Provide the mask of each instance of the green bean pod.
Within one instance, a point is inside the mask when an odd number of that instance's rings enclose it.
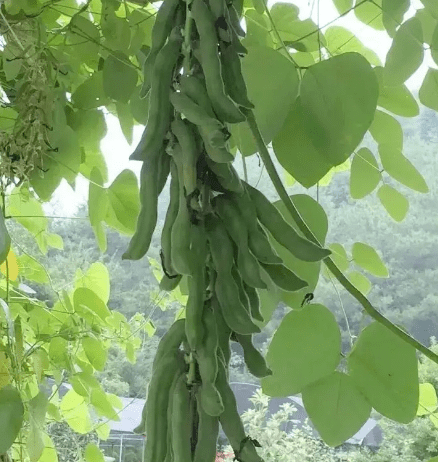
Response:
[[[271,234],[275,240],[300,260],[310,262],[319,261],[325,258],[331,254],[329,250],[322,248],[298,234],[293,227],[286,222],[281,213],[259,190],[247,184],[247,188],[256,207],[258,218],[262,224]]]
[[[172,448],[175,461],[182,462],[192,462],[191,441],[192,425],[190,399],[190,393],[187,387],[186,379],[183,373],[179,378],[174,389],[172,399],[172,415],[171,419],[172,433]]]
[[[184,374],[185,373],[179,373],[174,376],[169,392],[169,401],[167,411],[167,419],[168,423],[167,436],[167,450],[166,457],[164,462],[175,462],[173,447],[173,437],[172,420],[174,415],[173,410],[173,398],[177,383]]]
[[[152,236],[157,224],[158,208],[158,191],[159,169],[161,161],[157,160],[156,162],[148,161],[143,162],[140,175],[140,211],[137,219],[136,230],[129,243],[128,248],[122,256],[122,260],[139,260],[146,254],[150,246]],[[166,155],[162,147],[161,156]]]
[[[152,368],[154,372],[160,364],[163,359],[163,357],[169,354],[175,354],[179,349],[186,337],[185,334],[185,319],[180,319],[175,321],[161,339],[158,345],[156,353],[154,359]]]
[[[173,147],[172,156],[177,166],[179,182],[179,203],[178,214],[172,227],[171,236],[171,256],[172,266],[178,274],[187,275],[191,275],[190,261],[192,257],[190,250],[191,223],[186,199],[184,189],[184,173],[183,157],[181,148],[178,144]]]
[[[242,304],[249,313],[250,313],[250,309],[249,298],[245,289],[244,283],[238,270],[236,266],[234,265],[233,264],[232,273],[233,277],[238,287],[239,291],[239,298]]]
[[[259,262],[249,250],[248,243],[248,231],[244,221],[234,203],[223,194],[214,198],[214,207],[223,222],[228,233],[236,244],[238,250],[237,261],[237,265],[243,279],[248,285],[258,288],[266,289],[267,287],[260,274],[260,269]]]
[[[172,131],[178,140],[182,153],[182,163],[184,187],[186,196],[191,195],[197,188],[197,163],[199,156],[199,149],[198,151],[193,125],[187,123],[187,121],[179,119],[172,120],[171,127]]]
[[[262,263],[261,265],[268,274],[272,281],[282,290],[292,292],[300,290],[303,288],[308,286],[308,283],[300,278],[288,268],[282,264],[266,264]]]
[[[208,166],[216,176],[219,182],[224,189],[238,193],[243,192],[243,186],[239,176],[235,169],[231,163],[217,163],[207,158],[207,162]]]
[[[234,334],[236,340],[242,347],[244,355],[244,360],[246,365],[248,369],[251,374],[258,378],[263,378],[272,375],[272,371],[267,365],[265,359],[261,353],[255,348],[252,342],[252,335],[248,335]]]
[[[159,284],[159,289],[165,291],[170,292],[174,290],[179,284],[181,282],[182,276],[183,275],[175,275],[177,276],[171,278],[165,275],[164,274]]]
[[[243,282],[244,289],[248,298],[249,302],[249,306],[251,315],[255,320],[262,322],[264,321],[260,308],[260,298],[257,289],[254,288],[244,283]]]
[[[172,31],[168,41],[164,47],[158,52],[152,72],[151,83],[151,91],[149,105],[148,121],[139,144],[130,157],[130,160],[144,160],[149,158],[153,161],[157,160],[158,152],[163,144],[164,139],[168,130],[171,118],[171,105],[169,97],[170,88],[172,83],[174,70],[181,52],[182,38],[179,27],[175,27]]]
[[[179,184],[177,167],[174,161],[172,160],[170,168],[171,172],[170,193],[170,202],[166,214],[161,235],[161,249],[163,257],[163,263],[167,275],[177,275],[172,265],[171,258],[171,249],[172,245],[171,238],[171,234],[172,228],[178,213],[179,205]]]
[[[227,46],[225,44],[221,44],[221,58],[223,77],[226,92],[234,102],[246,108],[253,109],[254,105],[248,98],[246,84],[242,72],[241,64],[239,55],[236,50],[235,46],[231,44]]]
[[[195,21],[200,38],[200,46],[201,64],[205,75],[207,91],[209,95],[214,109],[220,120],[231,123],[243,122],[246,118],[242,113],[227,95],[226,95],[222,79],[221,64],[218,52],[218,47],[214,16],[203,0],[194,0],[192,3],[192,15]]]
[[[252,441],[246,438],[244,427],[237,408],[236,398],[228,382],[226,371],[226,366],[220,359],[218,373],[217,386],[223,399],[224,405],[224,411],[219,417],[221,425],[236,455],[241,462],[263,462],[263,460],[258,454]],[[244,444],[241,443],[245,440]]]
[[[158,53],[164,45],[175,24],[175,18],[178,7],[180,3],[180,0],[164,0],[157,12],[154,24],[152,28],[151,37],[151,48],[149,53],[144,62],[143,69],[144,81],[140,93],[140,97],[145,97],[150,89],[151,81],[151,73]]]
[[[145,448],[145,461],[150,462],[161,461],[165,459],[167,452],[167,431],[168,427],[167,414],[167,410],[169,402],[169,392],[175,375],[183,372],[185,365],[183,354],[180,350],[177,354],[168,354],[163,357],[152,378],[148,388],[146,422],[146,432],[147,436]]]
[[[214,314],[217,327],[218,337],[218,349],[224,357],[226,363],[228,364],[231,356],[230,340],[231,332],[232,332],[225,320],[223,316],[222,311],[216,296],[213,295],[211,299],[211,305]]]
[[[168,176],[169,178],[170,168],[170,164],[171,156],[169,156],[165,151],[160,157],[159,161],[158,174],[158,180],[157,185],[158,195],[160,195],[164,188],[167,182]]]
[[[205,111],[211,119],[216,119],[216,116],[213,110],[213,108],[205,86],[205,79],[194,75],[183,75],[180,80],[180,87],[181,91],[189,97]]]
[[[205,271],[207,252],[207,246],[205,230],[202,222],[197,225],[193,225],[191,231],[191,259],[190,263],[191,269],[191,274],[188,281],[189,293],[186,308],[186,336],[191,350],[197,352],[203,341],[205,333],[205,329],[202,321],[204,308],[204,304],[206,285],[206,276]]]
[[[200,402],[199,392],[196,397],[198,402],[199,428],[197,438],[197,442],[193,459],[193,462],[215,462],[216,458],[217,444],[219,433],[219,420],[217,416],[210,416],[204,411]]]
[[[235,4],[232,4],[228,6],[228,18],[230,25],[237,35],[241,37],[245,37],[246,35],[245,31],[242,28],[240,22],[239,14],[234,5]]]
[[[250,231],[248,237],[248,244],[251,251],[258,260],[263,263],[272,264],[280,264],[284,262],[278,255],[275,250],[271,245],[267,236],[263,229],[259,226],[256,231]]]

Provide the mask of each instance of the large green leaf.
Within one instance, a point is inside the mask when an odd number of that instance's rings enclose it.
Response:
[[[379,152],[382,165],[385,171],[392,177],[404,185],[416,191],[423,193],[427,193],[429,189],[423,177],[407,158],[402,153],[402,152],[392,147],[385,144],[379,144]]]
[[[248,47],[248,54],[242,61],[242,70],[247,86],[249,99],[255,106],[254,114],[265,142],[269,143],[280,130],[286,118],[292,104],[297,98],[299,82],[297,71],[292,63],[280,53],[271,48],[259,46]],[[245,121],[244,122],[233,126],[231,130],[238,148],[241,153],[246,156],[254,154],[257,150],[253,137]],[[269,86],[265,85],[268,80],[270,82]]]
[[[315,427],[326,444],[333,447],[338,446],[357,433],[369,418],[371,411],[371,406],[364,396],[356,386],[351,377],[341,372],[335,371],[334,373],[321,379],[320,380],[305,387],[302,392],[302,398],[306,411]]]
[[[262,380],[262,388],[264,393],[270,396],[287,396],[299,393],[308,385],[332,373],[340,361],[341,347],[341,336],[339,327],[333,314],[325,306],[318,304],[308,304],[301,310],[293,310],[285,316],[273,337],[266,358],[268,363],[273,372],[272,376],[267,377]]]
[[[306,72],[301,83],[300,92],[305,128],[315,147],[332,166],[341,164],[348,158],[361,141],[372,122],[376,108],[378,95],[378,83],[367,60],[361,55],[357,53],[346,53],[334,57],[311,66]]]
[[[76,432],[81,434],[85,434],[91,431],[93,427],[89,413],[87,404],[82,396],[78,395],[74,390],[69,390],[66,395],[62,399],[60,405],[60,409],[63,416],[66,420],[69,426]]]
[[[305,262],[296,258],[287,250],[275,241],[272,241],[274,248],[283,260],[285,265],[289,268],[299,277],[308,283],[309,286],[297,292],[290,292],[280,291],[282,301],[292,308],[299,308],[306,293],[313,291],[317,284],[321,267],[321,262]],[[322,206],[309,195],[301,194],[290,196],[292,201],[309,228],[317,238],[320,243],[324,245],[328,229],[328,220],[325,212]],[[275,204],[282,214],[285,219],[299,234],[303,236],[284,205],[282,201],[277,201]]]
[[[397,31],[390,49],[386,57],[386,61],[384,69],[384,82],[389,86],[395,86],[403,84],[422,64],[424,56],[423,39],[423,35],[421,23],[418,19],[414,17],[403,23]]]
[[[103,69],[103,88],[107,97],[123,103],[127,103],[130,97],[136,88],[138,77],[137,71],[126,55],[119,51],[114,51],[105,61]]]
[[[106,363],[107,357],[107,350],[103,346],[101,341],[97,339],[90,337],[84,337],[82,340],[82,345],[84,349],[87,358],[96,370],[103,371]]]
[[[91,65],[96,65],[99,58],[100,44],[100,32],[96,25],[94,24],[88,19],[80,15],[74,15],[68,26],[67,41],[70,53],[74,53],[78,58]]]
[[[368,278],[361,273],[357,271],[350,271],[347,275],[348,278],[353,285],[361,292],[362,292],[366,297],[370,291],[372,287],[372,285]]]
[[[369,130],[375,141],[379,144],[387,144],[392,146],[397,149],[402,150],[403,148],[403,131],[399,122],[389,114],[378,109],[375,114],[373,122]]]
[[[356,385],[366,397],[375,410],[386,417],[401,423],[409,423],[415,418],[418,407],[419,398],[418,365],[415,348],[410,345],[384,326],[377,322],[373,322],[362,331],[347,360],[350,374]]]
[[[29,413],[29,420],[30,428],[27,439],[27,450],[31,462],[37,462],[40,458],[44,450],[45,445],[43,429],[45,428],[45,419],[48,402],[48,398],[46,394],[41,392],[30,400],[28,405]]]
[[[432,109],[438,111],[438,69],[429,68],[421,87],[419,91],[419,97],[420,101],[423,105]]]
[[[19,269],[19,274],[23,277],[29,280],[44,284],[49,282],[49,278],[47,272],[42,264],[40,263],[34,258],[26,254],[23,254],[17,257],[17,261]]]
[[[373,154],[368,148],[361,148],[355,155],[352,162],[350,178],[350,193],[353,199],[360,199],[371,193],[377,186],[381,180],[381,175],[379,167]]]
[[[101,389],[94,388],[91,392],[91,403],[94,407],[97,413],[102,416],[110,419],[116,421],[120,421],[120,418],[108,398],[109,396]]]
[[[388,271],[385,265],[379,256],[374,248],[368,245],[361,242],[355,242],[352,247],[352,256],[355,263],[367,271],[375,276],[384,278],[388,277]]]
[[[101,110],[95,109],[90,109],[86,110],[82,109],[71,109],[67,111],[67,123],[77,134],[80,145],[86,149],[93,151],[99,149],[100,143],[101,141],[107,133],[107,127],[104,114]],[[93,129],[89,130],[91,126]]]
[[[410,6],[410,0],[382,0],[383,19],[383,23],[389,35],[393,37],[398,26],[403,23],[403,19],[405,14],[408,10]]]
[[[83,316],[91,322],[95,321],[94,320],[94,316],[97,315],[100,319],[104,321],[111,313],[103,300],[91,289],[87,287],[80,287],[80,286],[75,289],[73,296],[73,300],[75,309],[81,316]]]
[[[435,387],[430,383],[419,383],[419,405],[417,411],[417,416],[421,416],[429,414],[435,411],[438,405],[437,397]]]
[[[76,88],[72,95],[72,101],[75,107],[83,109],[94,109],[103,106],[109,102],[108,98],[105,93],[103,85],[103,71],[99,71],[93,73],[88,79]]]
[[[378,190],[377,195],[380,201],[388,213],[395,221],[400,222],[405,218],[407,213],[409,209],[409,202],[407,198],[402,194],[391,186],[384,183]]]
[[[332,255],[330,257],[335,263],[339,268],[342,271],[346,271],[349,267],[349,261],[347,253],[345,249],[342,244],[336,243],[332,243],[327,247],[332,251]]]
[[[269,20],[266,14],[263,14],[253,9],[250,8],[245,11],[246,29],[247,27],[246,36],[242,42],[245,47],[261,46],[265,46],[272,47],[273,45],[272,39],[269,30]]]
[[[122,232],[126,232],[130,234],[134,233],[139,212],[140,207],[137,177],[131,170],[125,169],[118,175],[108,189],[109,207],[105,218],[108,225]]]
[[[93,291],[104,303],[108,303],[110,292],[110,282],[108,269],[102,262],[94,262],[88,269],[85,274],[80,270],[77,271],[75,277],[75,287],[84,287]]]
[[[103,454],[97,445],[93,443],[88,443],[85,449],[84,456],[86,462],[103,462],[106,460],[105,459]]]
[[[22,426],[24,413],[24,407],[19,393],[16,388],[10,385],[7,385],[0,390],[0,454],[6,453],[9,450],[16,438]]]
[[[421,0],[421,1],[425,7],[434,18],[438,20],[438,5],[435,0]]]
[[[405,85],[389,86],[385,86],[383,79],[383,68],[377,66],[374,71],[378,79],[379,85],[379,92],[378,105],[397,115],[405,117],[416,117],[419,113],[419,106],[415,99]]]
[[[297,181],[305,187],[309,188],[317,183],[331,169],[332,165],[314,146],[310,137],[304,126],[305,122],[304,120],[303,109],[300,97],[299,96],[288,114],[284,124],[280,131],[273,140],[272,144],[276,157],[285,170]]]
[[[369,26],[375,29],[380,30],[384,30],[383,18],[382,9],[382,0],[367,1],[361,0],[356,0],[355,5],[355,14],[358,19]]]
[[[434,32],[437,25],[437,19],[434,18],[427,9],[420,9],[416,11],[415,17],[419,19],[422,25],[424,43],[431,45]]]
[[[344,14],[345,13],[350,9],[353,7],[353,0],[333,0],[333,2],[336,8],[340,15]]]
[[[368,48],[349,30],[340,26],[330,26],[324,33],[326,41],[326,47],[329,51],[331,55],[335,55],[350,52],[357,52],[363,56],[373,65],[380,66],[381,63],[380,59],[374,51]]]

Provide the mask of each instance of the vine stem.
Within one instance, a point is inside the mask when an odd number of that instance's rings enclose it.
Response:
[[[251,110],[246,109],[247,122],[255,141],[260,155],[275,189],[280,198],[300,230],[306,238],[318,245],[321,246],[320,242],[308,227],[290,198],[283,184],[269,153],[259,129],[253,113]],[[412,346],[434,362],[438,364],[438,355],[398,327],[378,311],[371,303],[346,277],[330,257],[323,260],[328,268],[339,282],[362,306],[368,315],[376,321],[386,327],[403,340]]]

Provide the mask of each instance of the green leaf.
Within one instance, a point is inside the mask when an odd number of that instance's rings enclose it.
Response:
[[[297,71],[291,62],[280,53],[270,48],[259,46],[248,47],[248,54],[242,61],[242,70],[247,86],[249,99],[255,106],[254,114],[265,142],[269,143],[280,130],[286,118],[292,104],[296,99],[298,92],[299,80]],[[238,148],[241,153],[246,156],[254,154],[257,150],[253,137],[246,122],[233,125],[231,129]],[[270,85],[266,86],[268,80]],[[277,90],[281,88],[281,93]]]
[[[13,108],[7,107],[3,107],[5,108],[0,108],[0,130],[1,130],[6,132],[12,130],[15,124],[18,114]]]
[[[336,243],[332,243],[327,247],[332,251],[332,255],[330,257],[335,263],[339,268],[343,272],[347,270],[349,267],[348,255],[345,249],[342,244]]]
[[[83,155],[85,159],[83,157],[80,169],[80,173],[92,181],[91,174],[93,168],[95,167],[99,170],[102,181],[102,185],[108,181],[108,171],[105,159],[100,149],[89,149],[83,150]]]
[[[324,33],[327,45],[326,46],[332,56],[348,52],[357,52],[366,58],[372,65],[378,66],[382,65],[380,59],[374,51],[368,48],[349,30],[340,26],[330,26]]]
[[[371,193],[377,186],[381,180],[381,175],[379,167],[373,154],[368,148],[361,148],[355,155],[351,164],[350,185],[350,194],[353,199],[360,199]]]
[[[69,362],[70,364],[68,349],[68,342],[63,338],[59,337],[55,337],[51,339],[49,349],[49,357],[52,363],[54,363],[57,367],[67,369],[69,368]]]
[[[304,388],[302,392],[302,398],[306,411],[315,427],[326,444],[332,447],[338,446],[357,433],[369,418],[371,411],[371,407],[363,394],[359,391],[351,377],[341,372],[335,371],[335,372]]]
[[[60,409],[63,416],[66,420],[69,426],[76,432],[81,434],[85,434],[91,431],[93,427],[91,419],[88,411],[88,407],[83,397],[79,395],[73,390],[69,390],[62,399],[60,405]]]
[[[47,244],[50,247],[55,248],[59,250],[63,250],[64,248],[64,243],[62,238],[60,235],[53,233],[46,233],[45,236]]]
[[[91,152],[99,150],[100,143],[107,133],[107,127],[104,115],[102,111],[97,109],[91,109],[85,110],[81,109],[73,110],[72,109],[67,111],[67,123],[77,134],[80,145]],[[92,131],[89,127],[93,127]]]
[[[0,453],[6,453],[10,448],[14,442],[22,426],[24,413],[24,407],[19,392],[12,385],[7,385],[0,390]]]
[[[73,387],[76,393],[84,397],[88,397],[91,389],[96,388],[101,389],[100,384],[96,378],[92,375],[85,372],[81,372],[70,376],[69,380]]]
[[[109,438],[110,434],[111,428],[107,423],[100,423],[95,429],[97,434],[100,439],[101,440],[105,441]]]
[[[74,15],[69,23],[67,35],[67,42],[71,48],[69,48],[70,53],[74,54],[80,59],[88,64],[94,66],[97,62],[99,58],[100,44],[100,33],[97,27],[88,19],[80,15]]]
[[[46,394],[41,392],[30,400],[28,404],[30,429],[27,439],[27,451],[31,462],[37,462],[40,458],[44,450],[45,445],[44,440],[44,435],[42,431],[45,427],[45,419],[48,402],[48,398]]]
[[[133,117],[131,113],[130,107],[128,104],[120,103],[116,103],[117,115],[122,132],[128,144],[132,144],[133,140],[133,135],[134,121]]]
[[[397,31],[390,49],[387,54],[384,70],[384,80],[386,85],[391,86],[395,86],[403,84],[407,79],[415,73],[422,63],[424,58],[423,37],[421,22],[415,17],[404,22]]]
[[[262,379],[262,391],[269,396],[281,397],[299,393],[308,385],[333,372],[340,360],[341,346],[341,336],[339,327],[333,314],[325,306],[318,304],[309,304],[301,310],[292,311],[285,316],[275,333],[270,344],[266,358],[273,375]]]
[[[409,423],[415,418],[418,407],[419,397],[418,370],[418,362],[416,356],[416,350],[410,345],[384,326],[377,322],[373,322],[362,331],[347,359],[349,374],[375,410],[386,417],[400,423]]]
[[[347,11],[353,7],[353,0],[333,0],[333,2],[339,14],[342,15],[347,12]]]
[[[119,102],[126,103],[128,102],[137,84],[138,76],[137,70],[134,67],[125,54],[119,51],[114,51],[105,61],[103,68],[103,88],[107,97]]]
[[[415,17],[420,21],[422,26],[424,43],[431,45],[434,32],[437,25],[437,21],[430,13],[427,9],[420,9],[416,11]]]
[[[387,278],[389,274],[387,269],[385,265],[379,256],[374,248],[368,245],[361,242],[354,242],[352,249],[352,253],[353,261],[362,268],[377,277]]]
[[[4,48],[3,52],[2,57],[3,70],[7,81],[14,80],[18,75],[20,73],[23,62],[22,55],[23,57],[23,52],[15,42],[16,41],[9,41]]]
[[[318,35],[318,26],[310,19],[300,20],[298,16],[299,12],[298,7],[289,3],[278,2],[273,5],[271,9],[271,16],[282,41],[288,46],[296,49],[302,52],[307,52],[318,51],[320,47],[325,45],[324,35],[320,31]]]
[[[79,170],[81,159],[81,151],[77,135],[69,125],[57,125],[53,131],[49,134],[50,143],[56,151],[50,153],[50,157],[44,157],[42,166],[45,172],[35,169],[31,177],[31,184],[40,198],[44,201],[48,201],[64,177],[71,184],[75,179]]]
[[[377,66],[374,70],[379,82],[379,91],[378,106],[382,107],[395,114],[404,117],[416,117],[419,113],[419,106],[415,99],[405,85],[391,86],[385,86],[383,79],[383,68]]]
[[[90,222],[97,240],[101,252],[105,252],[107,248],[107,240],[105,230],[103,223],[107,214],[109,206],[109,200],[107,191],[103,186],[103,179],[100,171],[95,167],[91,170],[89,187],[88,206],[88,211]]]
[[[368,278],[361,273],[357,271],[350,271],[347,276],[351,283],[361,292],[366,296],[370,291],[372,287],[372,285]]]
[[[90,398],[91,403],[94,407],[99,415],[115,421],[120,421],[120,418],[110,402],[107,395],[103,390],[99,389],[93,389],[91,393],[91,400]]]
[[[43,434],[44,448],[40,458],[38,462],[58,462],[58,458],[57,451],[53,442],[51,438],[45,433]]]
[[[387,144],[392,146],[397,149],[402,150],[403,148],[403,131],[399,122],[389,114],[380,110],[376,110],[373,122],[369,130],[375,141],[379,144]]]
[[[307,70],[301,82],[300,92],[305,128],[313,144],[316,148],[332,166],[338,165],[344,162],[359,144],[372,122],[376,109],[378,94],[378,83],[367,60],[361,55],[357,53],[345,53],[316,64]]]
[[[402,152],[392,147],[385,144],[379,144],[379,152],[382,165],[385,171],[393,178],[409,188],[422,193],[428,193],[429,189],[423,177],[407,158],[402,153]]]
[[[252,4],[254,8],[259,14],[263,14],[265,10],[265,5],[264,0],[252,0]]]
[[[33,281],[44,284],[49,282],[49,278],[44,266],[35,259],[26,254],[23,254],[17,257],[17,261],[19,268],[19,272],[21,276],[28,280]]]
[[[131,38],[131,31],[129,23],[125,18],[120,18],[114,14],[112,15],[107,15],[102,21],[102,31],[105,38],[105,45],[114,50],[118,50],[124,53],[129,53],[129,50]]]
[[[104,462],[105,460],[104,456],[102,452],[96,444],[92,443],[88,443],[85,450],[84,455],[85,461],[88,462]]]
[[[280,291],[282,301],[292,308],[300,308],[302,300],[306,293],[311,292],[315,289],[318,281],[321,266],[321,262],[305,262],[298,259],[282,246],[272,239],[271,243],[279,255],[283,260],[285,265],[299,277],[310,285],[298,292],[290,292]],[[309,195],[300,194],[290,196],[292,201],[302,217],[322,245],[324,245],[328,229],[328,221],[323,207]],[[281,200],[274,203],[280,211],[287,222],[302,236],[303,236]]]
[[[259,14],[256,10],[252,9],[248,9],[245,11],[246,31],[246,36],[241,43],[246,47],[261,46],[265,46],[272,47],[273,45],[272,39],[269,32],[270,29],[269,20],[266,14]]]
[[[373,28],[377,30],[384,30],[382,10],[382,0],[374,0],[373,2],[360,0],[356,0],[355,5],[355,9],[354,11],[356,16],[360,21]]]
[[[429,68],[421,87],[419,91],[419,97],[420,101],[423,105],[436,111],[438,111],[438,70],[431,68]]]
[[[389,35],[393,37],[398,26],[403,23],[403,19],[405,14],[408,10],[410,6],[410,0],[382,0],[383,19],[383,23]]]
[[[141,86],[138,86],[135,90],[131,97],[129,102],[130,106],[131,113],[136,122],[143,125],[146,125],[148,119],[149,103],[149,94],[144,98],[140,98],[140,94]]]
[[[438,20],[438,4],[434,1],[436,0],[421,0],[421,1],[430,14],[436,19]]]
[[[314,185],[325,176],[332,166],[330,162],[317,150],[304,126],[305,125],[303,109],[301,99],[299,96],[291,109],[282,128],[273,140],[272,144],[276,157],[284,169],[304,187],[309,188]]]
[[[104,91],[103,82],[103,71],[95,72],[72,93],[72,101],[76,108],[87,109],[94,109],[106,105],[109,101]]]
[[[103,300],[91,289],[87,287],[80,287],[80,286],[75,289],[73,296],[74,305],[76,312],[83,316],[91,322],[95,321],[94,320],[94,315],[96,315],[104,321],[111,313]],[[90,319],[89,313],[92,313],[92,317]]]
[[[84,349],[87,358],[96,370],[103,371],[107,358],[107,350],[103,347],[102,342],[94,338],[90,337],[84,337],[82,340],[82,345]]]
[[[110,294],[110,285],[109,272],[107,268],[104,263],[98,262],[94,262],[88,269],[84,275],[82,272],[76,274],[75,281],[75,287],[84,287],[89,289],[93,291],[104,303],[108,303],[109,298]]]
[[[137,177],[131,170],[125,169],[115,179],[108,189],[108,196],[110,205],[107,212],[106,221],[108,225],[123,232],[127,229],[127,232],[133,234],[135,230],[140,207]]]
[[[416,416],[421,416],[429,414],[434,412],[438,405],[437,397],[436,392],[434,386],[430,383],[419,383],[419,403]]]
[[[438,64],[438,25],[437,25],[434,30],[434,32],[432,38],[431,49],[431,53],[432,57],[436,64],[437,62]]]
[[[400,222],[404,220],[409,209],[409,202],[407,198],[397,190],[390,186],[385,184],[380,187],[377,193],[378,198],[388,213],[395,221]]]

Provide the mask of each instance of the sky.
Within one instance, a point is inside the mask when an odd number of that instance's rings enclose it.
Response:
[[[125,139],[120,128],[117,118],[111,115],[107,115],[106,120],[108,128],[107,134],[101,144],[101,150],[107,161],[110,184],[122,170],[127,169],[133,170],[138,175],[140,171],[141,162],[135,161],[129,161],[129,156],[140,139],[143,129],[140,125],[134,127],[134,143],[130,146]],[[78,175],[75,192],[64,180],[56,192],[51,202],[43,205],[47,215],[73,216],[80,204],[87,200],[88,192],[88,180]],[[384,64],[387,51],[392,43],[386,32],[375,30],[356,19],[352,11],[346,16],[338,19],[334,24],[351,30],[362,42],[375,51]],[[312,19],[318,24],[318,2],[319,4],[319,25],[323,26],[338,17],[339,15],[333,4],[332,0],[296,0],[292,2],[300,8],[300,19],[307,19],[312,12]],[[428,67],[435,67],[428,51],[426,52],[424,61],[421,67],[406,83],[411,90],[417,90],[420,86]],[[412,5],[407,16],[415,14],[416,9],[422,8],[421,0],[411,0]],[[271,6],[276,2],[271,0],[267,3]]]

